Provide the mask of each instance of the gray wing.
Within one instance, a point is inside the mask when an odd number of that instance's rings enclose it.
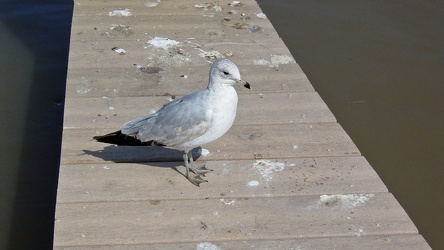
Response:
[[[212,116],[212,112],[208,103],[208,97],[206,91],[201,91],[196,93],[182,97],[165,105],[155,113],[150,115],[139,117],[125,124],[122,129],[122,133],[136,136],[136,138],[144,142],[152,140],[167,146],[173,146],[188,142],[204,134],[209,127]]]

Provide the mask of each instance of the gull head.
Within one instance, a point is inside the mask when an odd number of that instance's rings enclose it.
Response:
[[[217,86],[215,85],[226,86],[233,86],[237,83],[238,84],[243,84],[246,88],[250,89],[250,84],[247,82],[241,79],[239,70],[237,66],[231,61],[225,58],[214,61],[210,68],[209,84],[209,88]]]

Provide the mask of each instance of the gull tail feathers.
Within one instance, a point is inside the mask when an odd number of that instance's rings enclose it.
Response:
[[[119,130],[120,131],[113,132],[105,135],[99,136],[94,136],[93,139],[99,142],[117,145],[120,146],[165,146],[154,141],[151,141],[143,142],[132,136],[124,134]]]

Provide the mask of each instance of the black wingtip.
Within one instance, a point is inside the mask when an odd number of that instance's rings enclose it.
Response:
[[[151,146],[153,142],[143,142],[132,136],[126,135],[121,133],[121,131],[118,131],[104,135],[98,136],[94,136],[93,139],[99,142],[117,145],[120,146]]]

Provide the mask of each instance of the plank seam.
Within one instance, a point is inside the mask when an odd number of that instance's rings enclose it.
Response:
[[[383,234],[375,233],[370,233],[364,236],[351,236],[340,234],[333,234],[323,237],[315,236],[293,237],[284,237],[286,236],[278,237],[272,237],[268,238],[262,237],[249,238],[233,239],[225,239],[217,240],[217,239],[205,241],[206,240],[192,240],[172,241],[144,242],[124,244],[96,244],[82,245],[72,244],[58,245],[54,245],[54,247],[72,247],[107,246],[131,246],[144,245],[167,244],[195,243],[208,242],[214,243],[221,242],[230,242],[253,241],[288,240],[295,240],[318,239],[341,238],[354,238],[375,237],[379,237],[384,238],[392,236],[404,236],[420,235],[418,231],[414,232],[400,234],[395,232],[391,234],[388,231]]]

